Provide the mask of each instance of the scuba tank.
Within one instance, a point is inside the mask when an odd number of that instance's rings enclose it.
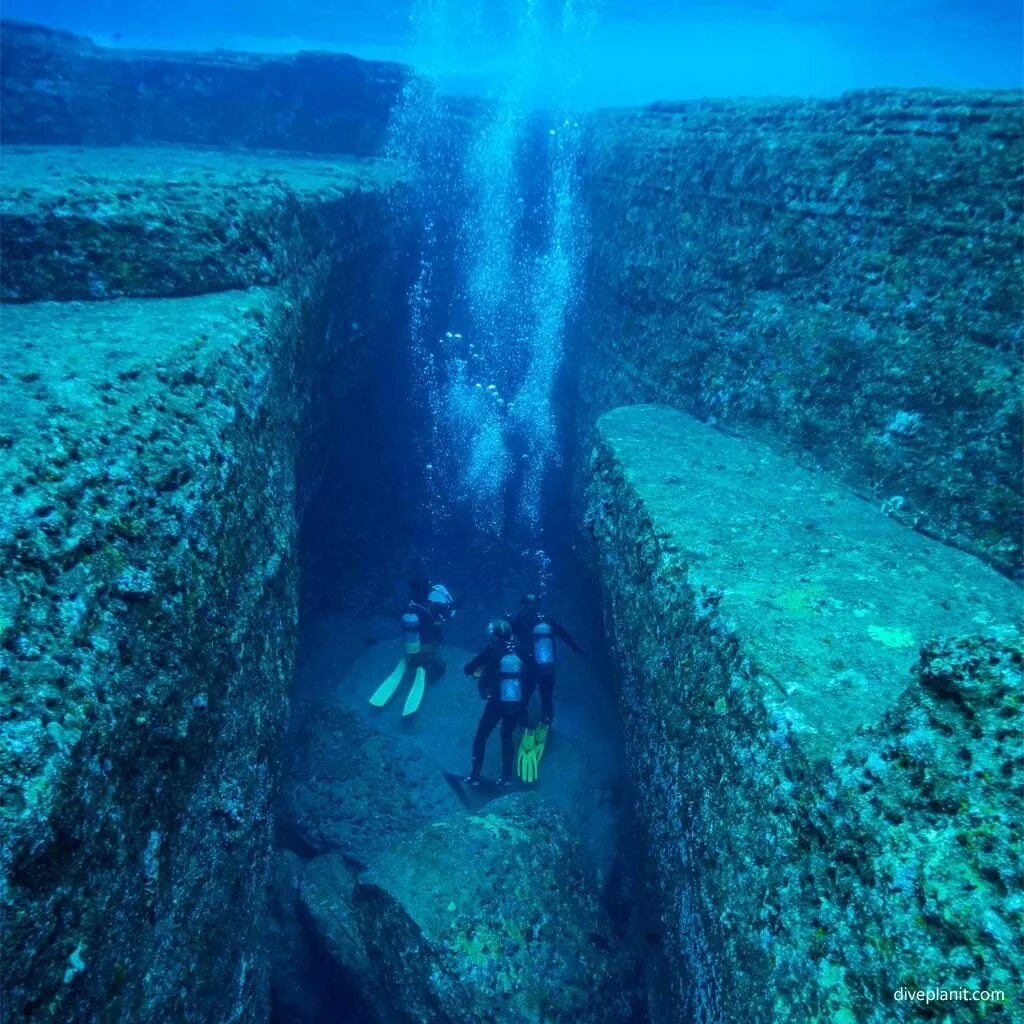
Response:
[[[533,630],[533,648],[534,660],[539,668],[553,668],[555,661],[555,639],[551,625],[541,619],[535,626]]]
[[[402,631],[406,654],[415,654],[419,652],[421,648],[420,639],[420,629],[418,616],[412,612],[406,612],[402,617],[401,623]]]
[[[499,694],[501,702],[506,705],[519,704],[523,697],[523,664],[521,660],[512,650],[503,655],[500,662],[498,679],[499,685]]]

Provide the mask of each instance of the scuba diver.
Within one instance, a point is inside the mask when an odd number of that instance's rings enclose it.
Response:
[[[541,700],[541,719],[537,726],[526,728],[518,751],[516,767],[518,776],[525,782],[536,782],[554,712],[553,697],[555,685],[556,639],[563,640],[576,655],[583,656],[583,650],[565,628],[556,619],[540,611],[538,594],[526,593],[521,599],[519,612],[512,623],[516,646],[525,662],[527,682],[526,707],[535,691],[539,689]]]
[[[434,682],[444,675],[446,666],[440,654],[440,646],[443,636],[442,625],[455,616],[455,604],[451,594],[444,585],[434,584],[424,578],[417,578],[410,583],[411,599],[401,621],[401,626],[405,652],[394,670],[374,692],[368,701],[375,707],[383,708],[393,696],[403,679],[408,668],[414,669],[414,679],[403,708],[403,717],[408,717],[418,710],[424,694],[427,676]]]
[[[497,785],[505,788],[514,782],[512,771],[515,748],[513,740],[515,729],[525,722],[526,693],[523,661],[517,654],[511,625],[502,618],[491,622],[489,626],[490,643],[464,667],[465,675],[477,677],[480,696],[486,701],[473,742],[471,774],[461,781],[474,788],[481,784],[481,776],[487,740],[497,724],[501,723],[502,769]]]

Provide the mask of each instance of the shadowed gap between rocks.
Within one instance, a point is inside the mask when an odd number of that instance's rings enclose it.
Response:
[[[328,316],[325,343],[332,355],[319,367],[311,437],[300,468],[302,586],[299,649],[277,822],[277,848],[268,932],[272,964],[272,1020],[277,1024],[538,1019],[581,1022],[649,1020],[642,991],[657,988],[660,934],[649,922],[639,881],[620,725],[609,680],[599,602],[582,578],[564,512],[545,534],[555,567],[546,601],[584,646],[585,659],[561,651],[555,725],[538,787],[494,799],[458,794],[443,773],[465,774],[481,702],[461,666],[484,644],[487,619],[514,609],[522,592],[538,584],[523,554],[525,537],[487,543],[459,523],[438,539],[417,515],[417,466],[409,464],[414,432],[425,427],[414,381],[408,380],[401,325],[390,324],[364,367],[349,367],[330,333],[358,329]],[[400,716],[407,683],[384,710],[369,707],[368,697],[402,652],[396,623],[407,599],[407,580],[424,570],[454,589],[462,604],[445,637],[446,675],[428,688],[419,714],[407,721]],[[552,505],[564,508],[569,498],[568,471],[552,483]],[[500,744],[497,731],[489,741],[484,775],[497,776]],[[567,422],[574,415],[572,387],[564,386],[559,411]]]

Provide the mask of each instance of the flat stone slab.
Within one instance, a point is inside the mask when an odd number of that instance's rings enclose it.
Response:
[[[675,546],[687,568],[687,581],[731,625],[763,684],[766,705],[789,719],[796,740],[809,758],[827,758],[862,726],[876,722],[908,683],[922,642],[950,633],[1012,634],[1022,611],[1022,589],[979,561],[898,524],[824,475],[810,472],[756,444],[731,437],[669,407],[649,405],[618,408],[599,418],[599,443],[616,463],[623,479],[653,521],[653,532]]]
[[[399,177],[392,165],[365,158],[320,159],[211,149],[144,147],[5,146],[2,152],[4,172],[0,188],[0,227],[4,268],[0,296],[6,301],[193,294],[279,282],[307,246],[323,246],[331,231],[344,227],[347,212],[393,186]],[[338,224],[316,224],[315,217],[330,208]]]

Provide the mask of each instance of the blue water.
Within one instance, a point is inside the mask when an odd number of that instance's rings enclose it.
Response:
[[[848,89],[878,87],[1010,88],[1024,82],[1022,5],[1016,0],[879,0],[732,0],[726,3],[616,0],[605,4],[584,49],[585,65],[579,92],[586,106],[638,103],[661,99],[730,95],[832,95]],[[103,0],[85,5],[75,0],[7,0],[4,14],[90,35],[105,45],[132,47],[248,49],[289,52],[301,49],[345,50],[365,57],[406,61],[414,58],[412,2],[405,0],[383,4],[371,0],[228,3]],[[464,12],[486,9],[484,46],[474,33],[470,12],[462,19],[475,41],[444,69],[449,89],[479,92],[503,77],[514,58],[516,32],[510,2],[462,5]]]

